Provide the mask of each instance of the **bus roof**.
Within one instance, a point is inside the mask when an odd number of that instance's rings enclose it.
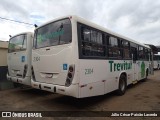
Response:
[[[67,15],[69,16],[65,16],[57,18],[53,20],[47,22],[36,28],[35,30],[48,24],[61,19],[69,18],[81,23],[92,27],[104,32],[108,33],[114,36],[116,36],[120,38],[124,39],[137,44],[147,48],[151,48],[150,47],[134,40],[124,36],[111,31],[112,30],[109,30],[101,26],[87,20],[81,17],[74,15]]]

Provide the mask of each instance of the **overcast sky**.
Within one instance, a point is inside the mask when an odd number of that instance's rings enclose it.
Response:
[[[27,22],[28,23],[40,25],[48,21],[61,16],[74,14],[82,17],[106,28],[112,31],[133,39],[142,43],[152,44],[156,45],[160,45],[160,0],[0,0],[0,17],[7,18],[19,21]],[[6,42],[9,38],[9,35],[13,35],[17,34],[21,32],[30,31],[34,31],[34,27],[29,25],[21,24],[0,19],[0,40],[5,40]]]

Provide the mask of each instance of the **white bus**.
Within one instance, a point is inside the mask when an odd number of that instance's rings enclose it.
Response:
[[[147,77],[149,72],[150,56],[151,50],[149,47],[125,37],[112,32],[106,29],[88,21],[76,16],[68,16],[66,17],[59,18],[42,25],[35,29],[34,41],[34,45],[32,53],[32,77],[31,81],[32,87],[52,92],[75,97],[77,98],[81,98],[93,96],[102,95],[116,90],[121,96],[125,93],[127,85],[134,83]]]
[[[160,67],[160,55],[156,54],[153,56],[154,68],[154,69],[158,69],[159,71]]]
[[[8,70],[7,79],[13,81],[13,82],[22,84],[31,86],[31,62],[33,39],[33,33],[29,32],[25,32],[16,35],[10,38],[9,42],[8,51],[8,57],[7,55],[8,63]]]

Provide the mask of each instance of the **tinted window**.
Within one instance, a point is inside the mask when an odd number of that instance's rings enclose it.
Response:
[[[145,48],[145,59],[148,60],[149,60],[149,49]]]
[[[160,60],[160,55],[154,55],[153,58],[155,60]]]
[[[121,51],[119,45],[119,40],[117,38],[113,37],[109,37],[109,48],[108,46],[109,50],[109,55],[108,53],[109,57],[111,57],[122,58],[121,53]]]
[[[82,56],[93,57],[101,56],[101,57],[105,56],[105,48],[103,44],[103,37],[102,33],[98,31],[93,29],[94,28],[85,27],[87,26],[82,26],[81,29],[81,48]]]
[[[133,61],[136,61],[137,59],[137,45],[134,43],[130,43],[131,51],[131,55],[133,55]]]
[[[130,45],[128,41],[123,40],[122,42],[123,50],[123,57],[127,59],[130,58],[131,58],[130,51]]]
[[[69,19],[65,19],[63,20],[57,21],[46,25],[36,30],[36,36],[34,40],[36,41],[35,44],[35,48],[40,48],[50,46],[60,45],[70,43],[72,38],[71,33],[72,33],[71,28],[71,23]]]
[[[142,60],[140,59],[145,59],[145,55],[144,48],[141,46],[139,46],[138,57],[138,59]]]
[[[27,40],[26,35],[22,34],[24,35],[19,35],[14,37],[10,39],[9,44],[8,50],[9,54],[11,52],[16,52],[26,50],[26,42]]]
[[[90,33],[91,34],[89,29],[85,28],[83,28],[82,31],[82,40],[86,41],[90,41],[90,35],[91,37]]]

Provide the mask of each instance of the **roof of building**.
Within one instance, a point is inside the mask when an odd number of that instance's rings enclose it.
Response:
[[[0,48],[8,48],[8,41],[1,41],[0,39]]]
[[[160,51],[160,46],[156,46],[158,50],[159,53]]]

